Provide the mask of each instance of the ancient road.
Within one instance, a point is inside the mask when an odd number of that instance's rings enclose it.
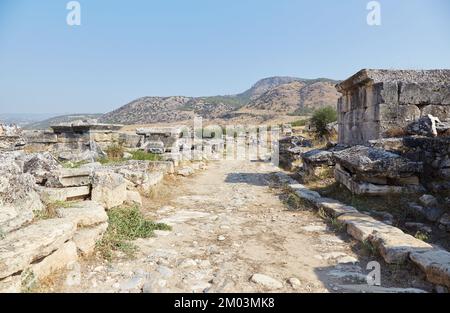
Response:
[[[66,281],[62,280],[56,291],[113,292],[214,292],[251,292],[266,291],[289,292],[342,292],[341,284],[352,284],[365,281],[367,261],[357,256],[351,240],[328,229],[326,223],[315,213],[307,210],[290,211],[279,197],[285,192],[277,184],[273,174],[274,168],[264,163],[241,161],[224,161],[208,164],[208,169],[187,178],[178,178],[174,181],[167,182],[161,188],[159,200],[147,201],[144,212],[152,219],[170,224],[174,229],[170,232],[158,231],[156,238],[136,240],[140,250],[135,260],[122,259],[110,263],[95,261],[83,262],[80,268],[75,266]]]

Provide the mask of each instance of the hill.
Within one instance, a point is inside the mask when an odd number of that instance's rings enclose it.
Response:
[[[56,125],[62,123],[66,123],[78,120],[92,119],[96,119],[102,116],[102,114],[73,114],[69,115],[63,115],[49,118],[41,121],[35,122],[28,124],[23,127],[25,129],[49,129],[51,125]]]
[[[334,86],[338,82],[324,78],[312,80],[292,77],[269,77],[259,81],[249,89],[240,94],[209,97],[186,97],[182,96],[162,97],[143,97],[135,100],[111,112],[105,114],[100,117],[98,121],[106,123],[137,124],[168,123],[188,120],[197,114],[207,120],[232,120],[237,117],[241,120],[267,120],[282,114],[294,115],[326,105],[335,105],[339,96]],[[265,118],[258,118],[263,114]]]

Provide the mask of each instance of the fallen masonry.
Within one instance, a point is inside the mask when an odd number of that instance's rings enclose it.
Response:
[[[345,186],[352,192],[356,194],[368,194],[373,195],[391,193],[398,193],[419,192],[424,190],[420,184],[418,176],[423,170],[423,166],[421,162],[414,162],[391,152],[364,146],[353,146],[353,147],[333,153],[333,158],[336,162],[335,173],[336,182],[337,181]]]
[[[379,221],[368,215],[360,213],[355,208],[341,203],[335,200],[323,198],[317,193],[310,190],[282,172],[277,172],[277,176],[280,182],[284,184],[299,197],[312,205],[317,209],[323,209],[331,216],[336,217],[339,222],[345,225],[347,233],[357,240],[363,242],[369,242],[376,248],[387,263],[394,264],[401,264],[407,262],[411,262],[416,265],[425,273],[428,280],[432,283],[445,286],[450,288],[450,253],[446,251],[432,246],[405,233],[397,228]]]

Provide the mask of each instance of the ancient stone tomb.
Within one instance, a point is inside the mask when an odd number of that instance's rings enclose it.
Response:
[[[338,103],[339,142],[346,145],[365,144],[370,140],[408,135],[407,129],[410,124],[422,117],[431,115],[443,122],[450,120],[450,70],[431,70],[423,71],[401,70],[362,70],[335,87],[343,94]]]

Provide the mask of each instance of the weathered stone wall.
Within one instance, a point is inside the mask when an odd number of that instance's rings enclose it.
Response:
[[[110,146],[114,144],[119,144],[126,148],[136,148],[140,145],[142,136],[134,134],[108,130],[94,130],[85,132],[76,132],[68,131],[55,133],[46,131],[28,131],[23,134],[26,142],[26,146],[25,150],[29,152],[50,152],[60,159],[64,160],[79,161],[87,159],[91,159],[100,154]]]
[[[437,117],[442,121],[450,120],[450,70],[411,71],[363,70],[336,86],[342,96],[338,101],[339,143],[351,145],[365,144],[370,140],[402,136],[407,126],[421,117],[430,114]]]
[[[398,153],[410,160],[423,163],[424,169],[420,179],[426,184],[429,189],[438,192],[444,190],[450,190],[450,137],[438,137],[434,138],[426,137],[411,137],[393,138],[370,141],[371,146]]]

